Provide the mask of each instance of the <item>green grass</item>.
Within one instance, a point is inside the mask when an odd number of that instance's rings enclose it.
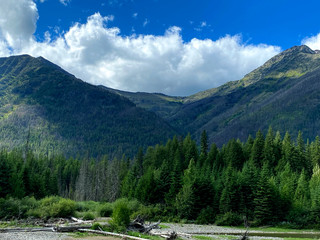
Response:
[[[199,240],[208,240],[215,239],[213,237],[198,235],[192,237]]]
[[[162,229],[166,229],[171,228],[169,226],[162,224],[161,224],[158,226]]]
[[[101,234],[97,234],[85,232],[76,232],[68,234],[70,236],[74,238],[79,238],[79,239],[91,236],[102,236]]]
[[[152,236],[150,235],[137,232],[129,231],[131,232],[126,233],[131,236],[143,238],[153,240],[162,240],[164,239],[159,236]]]
[[[208,236],[197,235],[193,236],[194,239],[201,240],[206,240],[221,239],[239,239],[239,236],[227,235],[220,235]]]
[[[313,240],[316,238],[284,238],[282,239],[291,240],[303,240],[301,239],[306,240]]]
[[[239,236],[231,235],[222,235],[206,236],[200,235],[196,235],[192,238],[199,240],[205,240],[222,239],[239,239]],[[296,238],[286,237],[281,239],[288,240],[314,240],[314,238]],[[270,238],[266,238],[266,239],[261,238],[261,240],[270,240]],[[249,238],[250,240],[250,237]]]
[[[251,227],[250,226],[249,231],[257,231],[274,232],[307,232],[314,232],[318,230],[308,229],[293,229],[289,228],[273,227]],[[247,228],[243,227],[236,227],[224,226],[224,227],[232,229],[239,229],[243,230]]]

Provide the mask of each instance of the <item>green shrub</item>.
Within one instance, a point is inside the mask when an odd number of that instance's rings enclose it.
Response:
[[[17,200],[10,198],[8,199],[0,199],[0,218],[3,219],[18,218],[20,214],[19,207],[20,204],[19,204],[18,200]]]
[[[142,205],[138,200],[134,199],[129,201],[126,199],[125,199],[127,202],[128,203],[128,207],[131,213],[132,213],[139,210]],[[115,204],[117,202],[116,200]]]
[[[207,208],[201,210],[200,214],[199,215],[196,220],[196,223],[199,224],[207,224],[214,223],[215,221],[215,216],[216,216],[213,209],[211,207],[207,207]]]
[[[144,205],[140,206],[139,210],[134,212],[132,215],[132,218],[136,218],[138,216],[143,217],[141,218],[146,219],[150,221],[157,221],[160,219],[163,212],[163,210],[159,205],[153,206],[142,206]]]
[[[76,206],[75,202],[69,199],[65,199],[60,197],[54,196],[50,196],[52,197],[47,197],[41,200],[40,201],[40,206],[36,208],[30,211],[29,210],[29,215],[37,217],[45,218],[58,217],[69,217],[74,215],[75,213]]]
[[[216,224],[219,226],[238,226],[242,224],[242,220],[240,215],[236,213],[230,212],[228,212],[222,215],[219,215],[217,218]]]
[[[114,203],[114,207],[112,215],[112,221],[110,221],[110,224],[116,229],[114,230],[120,229],[121,231],[127,227],[129,225],[130,221],[130,210],[128,207],[128,200],[126,199],[119,199]]]
[[[94,220],[95,218],[95,216],[93,212],[85,212],[83,216],[83,220]]]
[[[9,199],[0,199],[0,219],[24,218],[28,216],[27,213],[29,209],[32,209],[38,206],[38,203],[35,198],[31,197],[26,197],[22,199],[7,198]]]
[[[104,203],[103,205],[99,206],[98,210],[99,216],[104,217],[110,217],[112,215],[113,209],[112,204],[110,203]]]
[[[306,209],[296,209],[298,208],[290,210],[286,217],[287,221],[291,224],[294,225],[295,228],[302,228],[307,226],[311,223],[314,223],[314,221],[312,221],[312,216],[311,218],[312,213]]]
[[[96,230],[100,230],[104,228],[100,225],[102,224],[96,223],[94,223],[91,228],[91,229]]]
[[[83,212],[92,211],[96,211],[96,210],[99,205],[99,203],[98,202],[90,201],[83,201],[81,202],[76,202],[76,211]]]

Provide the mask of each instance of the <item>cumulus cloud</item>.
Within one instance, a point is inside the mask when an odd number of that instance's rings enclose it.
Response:
[[[171,27],[162,35],[138,35],[124,36],[120,35],[120,29],[115,27],[108,27],[108,22],[112,20],[112,16],[104,17],[97,13],[88,18],[86,23],[82,24],[78,23],[72,26],[69,30],[59,37],[52,40],[49,32],[46,33],[44,42],[39,42],[30,38],[35,28],[25,34],[29,37],[21,49],[10,49],[5,45],[7,37],[2,43],[0,35],[0,55],[27,53],[36,57],[42,56],[59,65],[71,73],[84,80],[93,84],[99,84],[114,88],[131,91],[161,92],[172,95],[189,95],[199,91],[218,86],[228,81],[242,78],[246,74],[282,50],[278,47],[266,45],[248,45],[243,43],[240,35],[231,36],[227,35],[215,41],[209,39],[205,40],[194,39],[184,43],[180,27]],[[30,18],[37,19],[37,14],[31,14]],[[16,32],[7,30],[9,35]],[[18,0],[22,2],[31,2],[26,0]],[[38,13],[34,7],[34,13]]]
[[[16,49],[22,47],[22,44],[31,40],[36,29],[36,24],[38,17],[38,13],[36,5],[32,0],[14,0],[16,1],[8,0],[1,0],[0,17],[0,37],[11,47]]]
[[[302,44],[305,45],[309,46],[311,49],[316,50],[320,50],[320,33],[315,36],[309,37],[302,40]]]

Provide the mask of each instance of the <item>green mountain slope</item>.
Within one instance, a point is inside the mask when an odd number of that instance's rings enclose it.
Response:
[[[184,97],[177,97],[165,95],[160,93],[132,92],[121,91],[119,90],[108,88],[101,86],[102,87],[107,89],[112,92],[116,93],[127,98],[138,106],[140,107],[156,113],[157,114],[161,117],[165,119],[171,117],[183,104],[186,98]]]
[[[205,91],[191,97],[192,101],[186,102],[168,121],[177,128],[184,129],[192,133],[196,137],[200,136],[201,130],[206,130],[209,135],[209,139],[221,145],[231,138],[239,138],[243,140],[250,134],[252,134],[259,129],[266,130],[270,124],[276,129],[280,129],[284,131],[296,132],[301,129],[306,137],[312,138],[320,134],[320,72],[319,68],[320,64],[320,55],[317,51],[313,51],[304,45],[286,50],[268,61],[262,66],[247,75],[242,79],[238,81],[230,82],[218,88]]]
[[[69,156],[74,156],[78,154],[87,154],[92,157],[104,154],[114,154],[124,152],[129,155],[134,154],[139,146],[146,146],[165,141],[176,133],[166,122],[153,113],[137,107],[127,99],[102,88],[85,83],[53,64],[42,58],[33,58],[27,55],[0,58],[0,147],[23,147],[27,145],[37,152],[48,153],[63,153]]]

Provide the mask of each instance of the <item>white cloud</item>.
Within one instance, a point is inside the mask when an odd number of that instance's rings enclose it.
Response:
[[[320,50],[320,33],[315,36],[309,37],[302,40],[302,44],[305,45],[309,46],[311,49],[316,50]]]
[[[204,20],[202,23],[201,21],[200,27],[206,27],[207,25],[207,24]]]
[[[11,47],[16,49],[22,47],[22,44],[31,40],[36,29],[36,24],[38,17],[38,13],[36,5],[32,0],[18,0],[14,1],[10,0],[1,0],[0,17],[0,37]]]
[[[18,48],[8,49],[7,37],[0,37],[0,56],[27,53],[36,57],[42,56],[59,65],[69,72],[86,81],[95,84],[99,84],[114,88],[131,91],[161,92],[172,95],[188,95],[199,91],[218,86],[228,81],[239,79],[249,72],[262,64],[280,51],[279,47],[264,45],[248,45],[242,42],[241,36],[226,36],[214,41],[209,39],[205,40],[193,39],[189,42],[183,42],[181,34],[181,29],[177,27],[171,27],[162,35],[141,35],[121,36],[119,28],[108,28],[108,21],[113,20],[112,16],[104,17],[97,13],[88,18],[85,24],[77,23],[59,37],[53,40],[50,37],[50,33],[46,33],[44,42],[38,42],[31,37],[35,29],[35,25],[23,35],[25,40],[22,49]],[[8,36],[16,34],[16,30],[3,28],[4,24],[0,24],[1,32],[8,32]],[[28,15],[32,20],[37,19],[37,10],[33,7],[34,13]],[[31,2],[26,0],[18,0],[22,2]]]
[[[143,27],[144,27],[151,22],[147,19],[145,19],[145,21],[143,23]]]
[[[59,0],[60,2],[61,3],[66,6],[72,1],[70,0]]]
[[[135,13],[131,16],[134,18],[137,18],[138,14],[139,13]]]

